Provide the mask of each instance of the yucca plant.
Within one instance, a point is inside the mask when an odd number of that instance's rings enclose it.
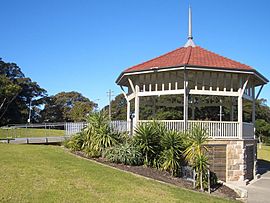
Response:
[[[170,172],[172,176],[173,175],[176,175],[178,172],[180,168],[182,151],[183,147],[183,141],[182,134],[178,132],[174,131],[167,131],[163,137],[161,137],[161,145],[163,149],[160,159],[161,164],[161,168]]]
[[[136,127],[135,132],[134,140],[135,142],[140,148],[142,152],[144,159],[144,163],[147,165],[151,165],[151,163],[160,152],[161,147],[160,146],[160,137],[156,130],[153,126],[154,125],[150,124],[144,123],[146,124],[142,124]]]
[[[205,152],[206,150],[207,152],[207,147],[205,145],[209,137],[207,132],[206,130],[199,127],[200,126],[195,126],[187,133],[186,134],[185,145],[186,143],[187,147],[184,152],[184,155],[187,161],[192,164],[195,160],[198,154],[199,155]]]
[[[85,154],[89,157],[96,157],[100,156],[100,152],[97,150],[96,150],[94,146],[95,146],[95,140],[94,142],[95,133],[96,133],[93,127],[88,127],[86,131],[83,132],[84,136],[83,135],[83,140],[82,149]]]
[[[199,186],[201,191],[204,191],[204,188],[207,187],[207,173],[209,164],[208,161],[208,157],[204,154],[198,154],[195,159],[194,162],[194,166],[195,170],[197,173],[197,179],[199,179],[199,181],[197,181],[197,185]]]
[[[88,124],[85,130],[86,133],[89,137],[88,142],[89,140],[89,146],[88,148],[91,152],[91,148],[95,155],[96,154],[98,153],[103,154],[104,149],[105,149],[114,145],[118,143],[119,137],[120,137],[118,133],[114,133],[110,127],[109,119],[107,114],[106,111],[101,111],[99,112],[95,112],[89,115],[87,120]]]
[[[209,137],[206,130],[199,127],[200,126],[194,126],[188,134],[187,132],[186,140],[186,144],[189,146],[185,149],[184,154],[185,158],[189,163],[191,165],[195,168],[196,173],[198,174],[197,181],[198,185],[200,185],[201,190],[204,190],[203,181],[204,181],[203,177],[205,177],[208,168],[207,157],[205,154],[206,150],[207,152],[207,148],[205,145]]]
[[[156,132],[159,137],[163,137],[167,132],[168,131],[166,127],[163,123],[158,122],[158,121],[155,120],[151,122],[148,124],[152,126],[152,127]]]
[[[69,148],[72,151],[80,151],[82,149],[83,141],[83,135],[84,137],[83,133],[79,133],[72,136],[72,137],[65,142],[65,147]]]
[[[109,121],[110,121],[108,116],[107,111],[101,111],[97,112],[94,112],[90,114],[87,118],[88,127],[89,126],[90,126],[97,130],[103,130],[109,126]]]

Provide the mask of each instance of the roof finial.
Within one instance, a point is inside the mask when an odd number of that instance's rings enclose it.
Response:
[[[191,7],[189,4],[189,30],[188,39],[193,39],[192,34],[192,14]]]
[[[186,47],[190,46],[195,47],[195,45],[193,41],[192,30],[192,13],[191,6],[189,6],[189,15],[188,30],[188,40],[185,45],[185,47]]]

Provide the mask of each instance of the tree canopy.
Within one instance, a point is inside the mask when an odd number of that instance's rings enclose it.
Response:
[[[75,121],[83,121],[88,113],[94,110],[98,106],[96,104],[85,97],[80,93],[74,91],[70,92],[62,92],[52,96],[47,96],[47,91],[39,86],[37,82],[32,81],[30,78],[25,76],[18,65],[14,63],[10,63],[4,62],[0,57],[0,125],[23,123],[27,122],[31,107],[31,122],[52,122]]]
[[[25,76],[19,67],[14,63],[7,63],[0,59],[0,123],[1,125],[9,123],[23,123],[27,122],[28,115],[30,102],[31,101],[33,107],[38,107],[40,104],[40,99],[47,95],[46,90],[40,87],[37,83],[33,81],[29,78]]]
[[[76,122],[85,120],[87,115],[88,114],[94,110],[97,106],[97,104],[91,101],[80,93],[73,91],[71,92],[61,92],[55,95],[48,97],[45,98],[45,106],[43,110],[41,112],[42,120],[48,122],[67,122],[74,121]]]

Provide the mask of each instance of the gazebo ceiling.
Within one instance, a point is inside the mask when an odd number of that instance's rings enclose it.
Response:
[[[118,77],[117,81],[118,85],[123,75],[130,73],[142,72],[146,71],[147,72],[153,70],[157,71],[162,69],[163,70],[179,67],[191,67],[203,70],[206,68],[209,69],[224,71],[239,71],[255,73],[260,78],[265,82],[269,81],[259,73],[256,70],[249,66],[241,63],[222,56],[215,53],[207,50],[199,46],[189,46],[187,47],[181,47],[165,54],[155,58],[139,64],[131,67],[122,72],[120,76]]]

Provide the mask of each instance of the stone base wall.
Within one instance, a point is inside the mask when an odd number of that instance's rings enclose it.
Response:
[[[251,161],[254,163],[257,163],[253,161],[255,160],[256,162],[256,140],[212,140],[207,143],[210,145],[217,145],[219,144],[226,145],[226,181],[245,181],[246,177],[247,171],[251,169],[247,169],[247,157],[245,152],[247,144],[248,146],[253,145],[255,154]]]

